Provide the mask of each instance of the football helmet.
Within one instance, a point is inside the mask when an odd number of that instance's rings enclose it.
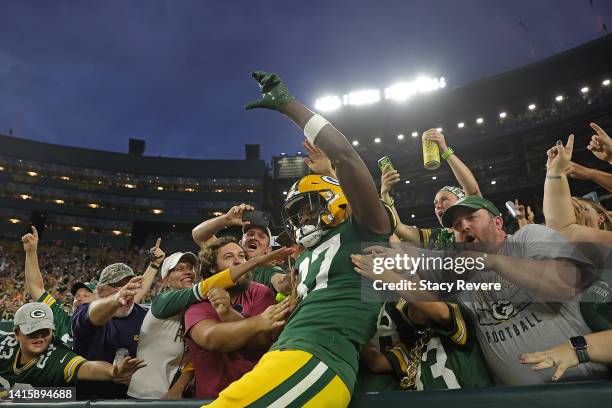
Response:
[[[282,211],[285,224],[296,242],[308,248],[317,244],[324,235],[328,233],[330,229],[337,226],[345,220],[348,209],[348,202],[337,180],[329,176],[309,175],[302,178],[293,185],[287,195]]]

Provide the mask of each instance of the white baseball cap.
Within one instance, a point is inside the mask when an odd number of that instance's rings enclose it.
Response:
[[[161,269],[161,275],[162,279],[166,277],[170,272],[171,270],[175,268],[178,263],[182,260],[193,263],[194,267],[198,264],[198,259],[196,255],[191,252],[181,253],[183,252],[177,252],[165,258],[162,264]]]

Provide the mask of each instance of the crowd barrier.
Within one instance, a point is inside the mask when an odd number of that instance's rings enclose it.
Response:
[[[397,407],[414,408],[448,407],[457,408],[555,408],[564,407],[587,408],[602,408],[610,405],[612,400],[612,381],[549,384],[533,386],[503,387],[457,390],[411,392],[413,391],[400,391],[355,395],[349,408],[393,408]],[[209,401],[190,399],[175,401],[145,400],[106,400],[40,404],[34,403],[22,403],[6,404],[7,407],[16,407],[33,408],[37,407],[72,408],[119,408],[123,407],[132,408],[142,407],[163,408],[192,408],[200,406]]]

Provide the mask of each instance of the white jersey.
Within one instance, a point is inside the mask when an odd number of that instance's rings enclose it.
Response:
[[[147,366],[135,372],[132,377],[128,391],[129,396],[141,399],[160,399],[168,390],[176,373],[179,369],[184,352],[184,347],[181,318],[181,313],[166,319],[157,319],[149,309],[145,317],[141,328],[137,353],[137,357],[142,359],[146,362]]]

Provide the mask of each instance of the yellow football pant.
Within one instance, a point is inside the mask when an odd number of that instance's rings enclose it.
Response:
[[[309,353],[301,350],[276,350],[265,354],[254,368],[240,379],[234,382],[221,392],[216,400],[203,407],[228,408],[247,407],[251,408],[262,407],[272,407],[276,408],[287,407],[343,408],[348,406],[351,397],[348,389],[342,380],[324,363]]]

